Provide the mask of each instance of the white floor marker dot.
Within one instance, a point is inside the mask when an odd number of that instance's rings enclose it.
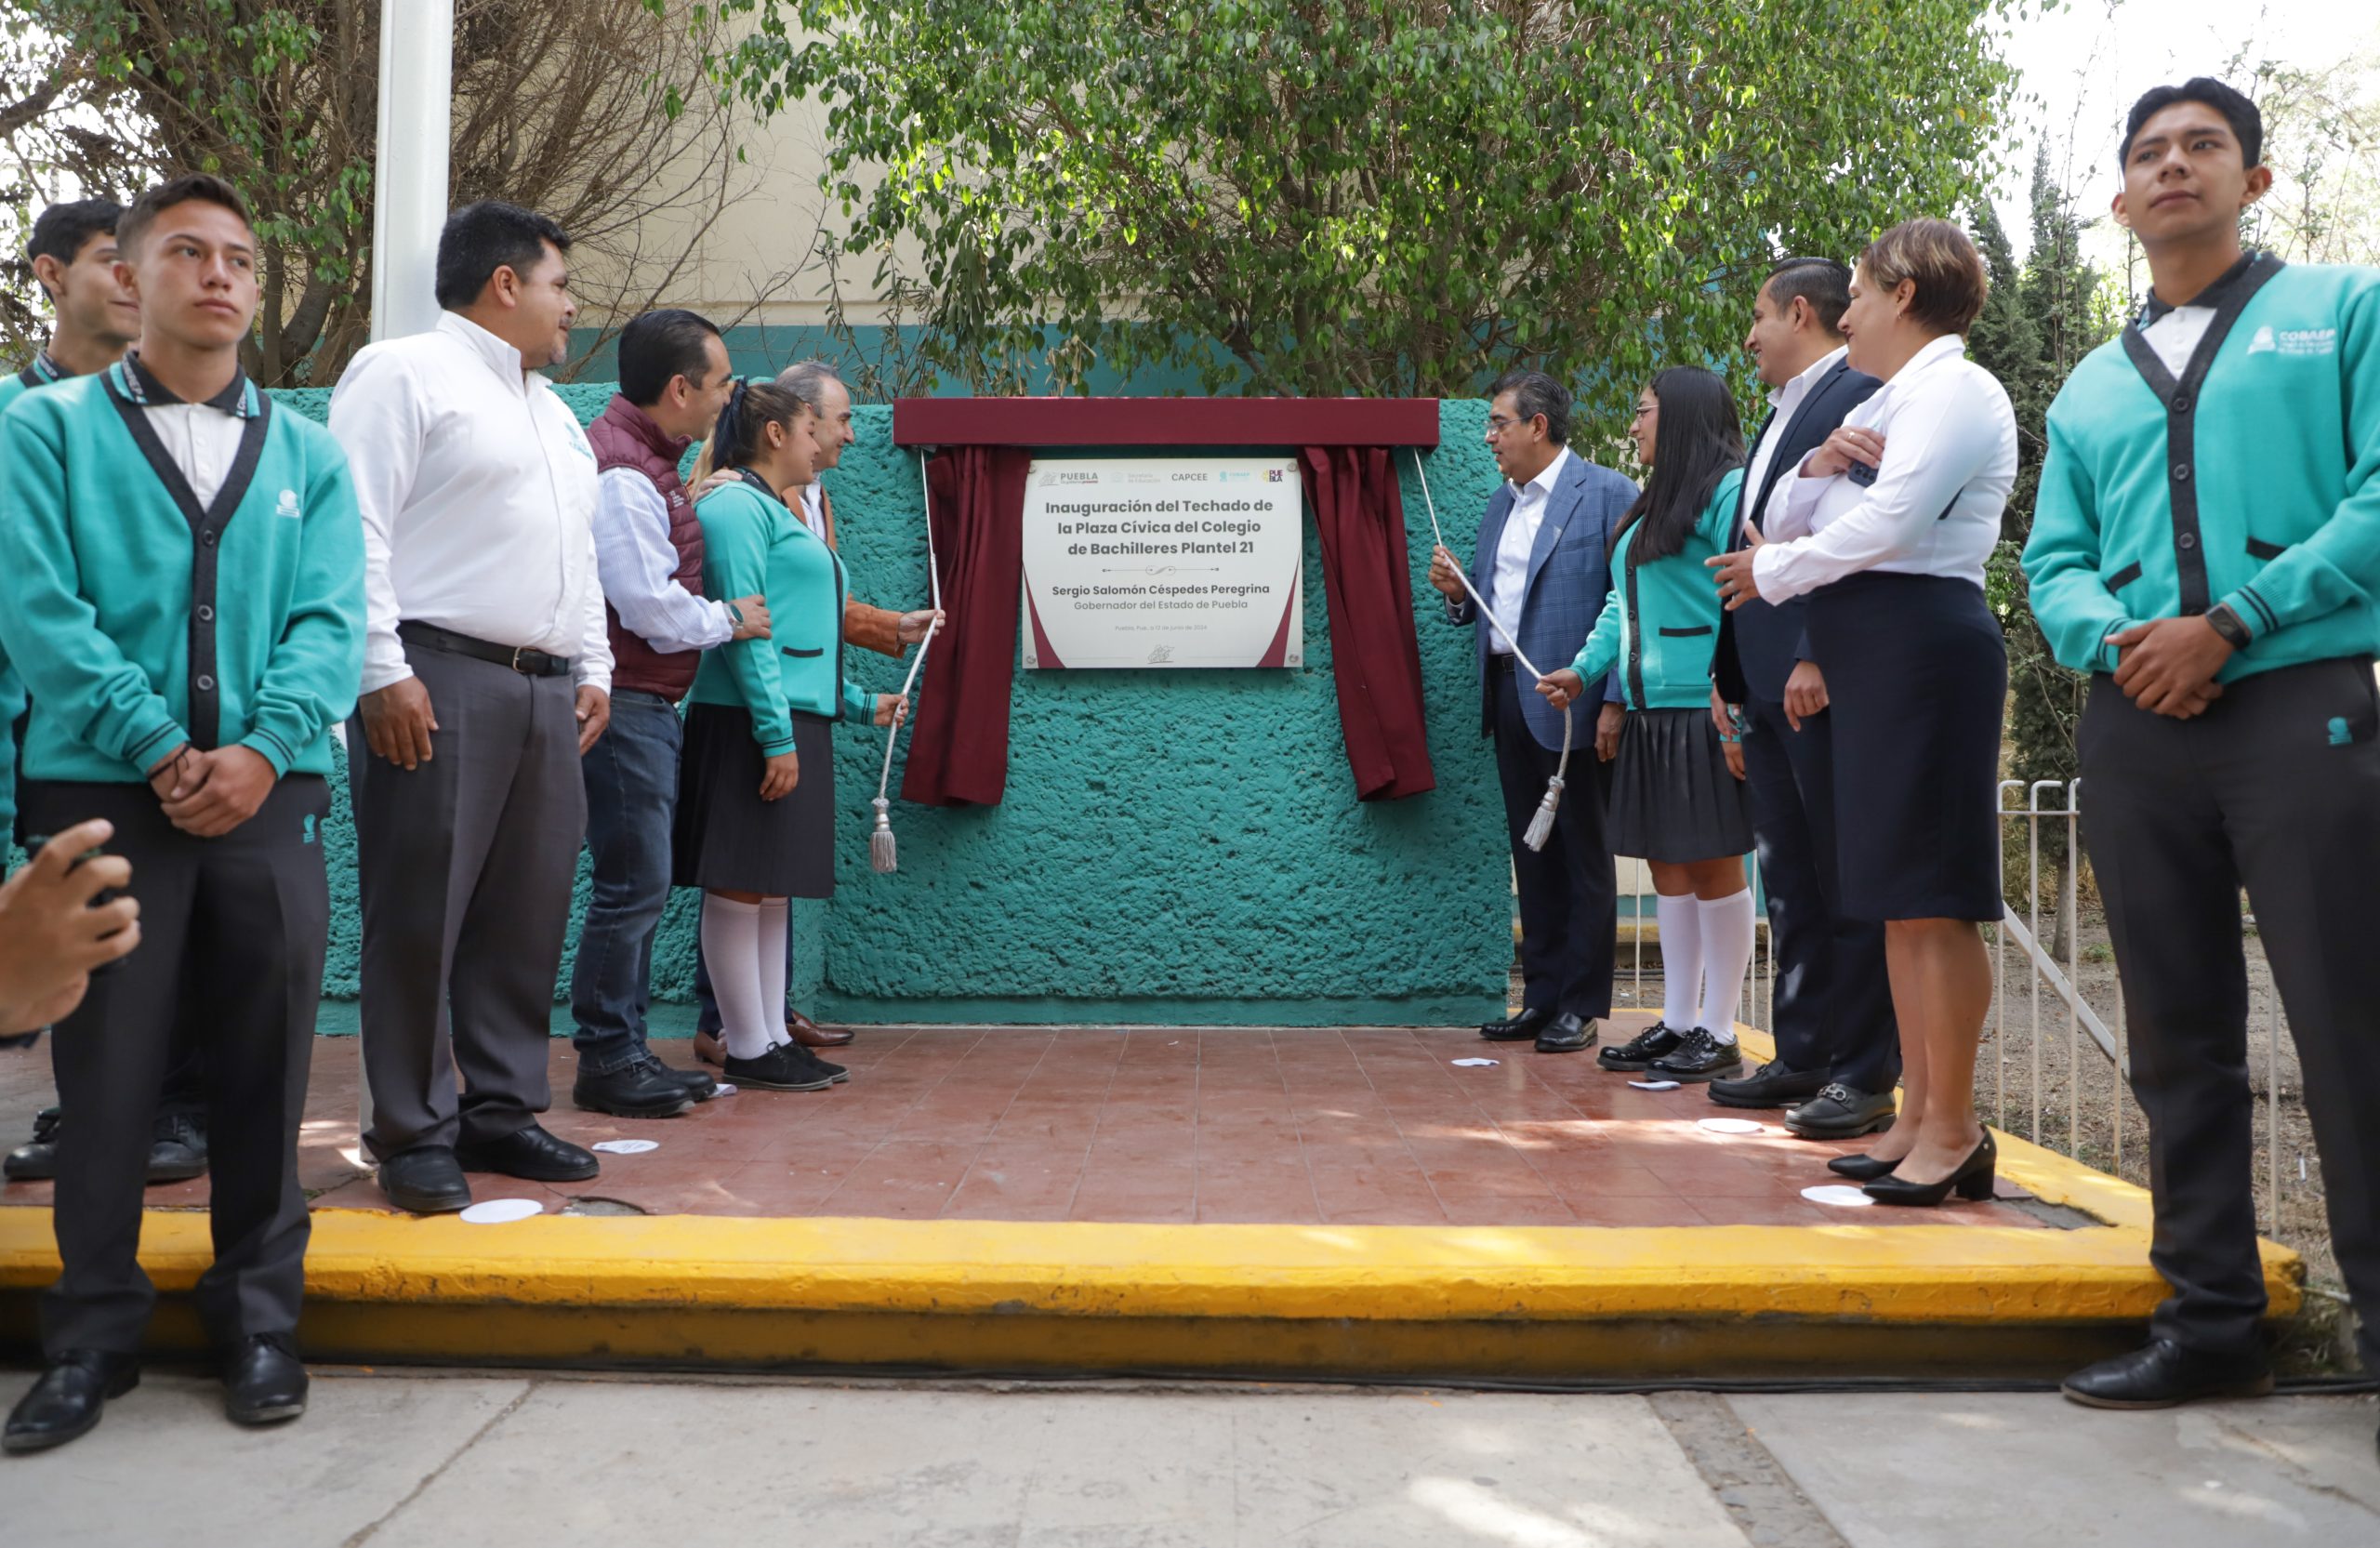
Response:
[[[1844,1184],[1820,1184],[1802,1189],[1802,1197],[1810,1202],[1837,1207],[1871,1207],[1876,1202],[1859,1187]]]
[[[1499,1060],[1488,1058],[1460,1058],[1450,1062],[1456,1067],[1497,1067],[1500,1064]]]
[[[589,1147],[592,1151],[619,1155],[631,1155],[646,1153],[659,1148],[659,1142],[648,1139],[617,1139],[596,1143]]]
[[[1705,1131],[1719,1133],[1742,1135],[1762,1133],[1764,1126],[1756,1121],[1740,1118],[1713,1117],[1699,1120],[1698,1127]]]
[[[470,1206],[462,1211],[460,1217],[464,1222],[476,1224],[506,1224],[526,1219],[543,1213],[543,1205],[535,1200],[523,1198],[503,1198],[483,1201]]]
[[[1627,1083],[1636,1089],[1654,1092],[1663,1092],[1680,1089],[1681,1083],[1673,1080],[1632,1080]]]

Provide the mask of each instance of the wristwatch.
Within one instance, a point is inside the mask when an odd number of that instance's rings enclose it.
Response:
[[[2235,649],[2244,649],[2252,642],[2253,635],[2228,603],[2216,603],[2202,615],[2217,634]]]

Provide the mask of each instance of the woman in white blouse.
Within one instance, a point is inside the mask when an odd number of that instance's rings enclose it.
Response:
[[[1889,975],[1905,1065],[1900,1118],[1870,1153],[1830,1162],[1881,1202],[1923,1205],[1991,1197],[1996,1152],[1974,1113],[1972,1072],[1993,986],[1978,925],[2002,917],[1996,787],[2007,671],[2001,630],[1984,598],[1984,573],[2018,466],[2016,418],[2001,384],[1965,359],[1963,335],[1984,303],[1989,282],[1975,245],[1951,223],[1920,218],[1887,231],[1859,258],[1843,325],[1851,366],[1885,383],[1774,495],[1753,547],[1712,562],[1729,609],[1755,597],[1777,602],[1807,593],[1809,643],[1829,687],[1835,744],[1838,860],[1844,912],[1885,922]]]

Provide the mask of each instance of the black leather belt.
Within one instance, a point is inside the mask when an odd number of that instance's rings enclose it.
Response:
[[[423,647],[492,662],[526,676],[539,677],[564,675],[572,669],[572,659],[529,648],[504,646],[420,622],[402,621],[396,629],[402,640]]]
[[[1512,653],[1502,653],[1491,652],[1488,657],[1489,670],[1517,675],[1516,656]]]

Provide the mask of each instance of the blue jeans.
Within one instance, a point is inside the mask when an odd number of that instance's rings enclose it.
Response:
[[[583,1072],[604,1075],[630,1064],[644,1053],[653,942],[670,892],[672,830],[683,727],[675,705],[657,695],[624,689],[612,696],[610,725],[581,761],[588,805],[587,842],[591,861],[591,887],[572,977],[574,1039]]]

